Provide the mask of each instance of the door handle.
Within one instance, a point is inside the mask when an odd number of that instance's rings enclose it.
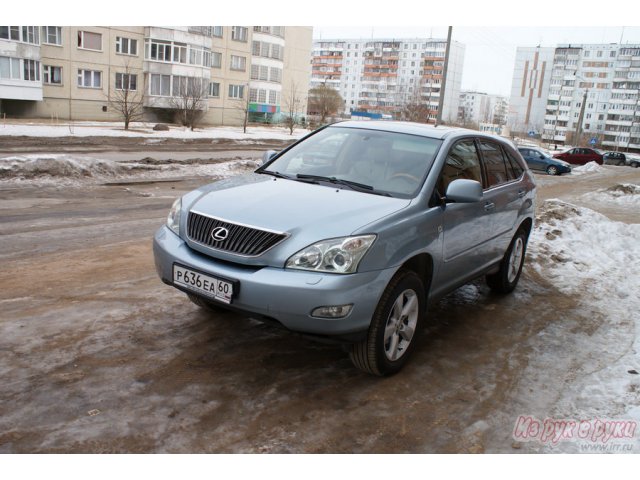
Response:
[[[518,197],[521,198],[525,196],[526,195],[526,191],[524,190],[519,190],[518,193]]]
[[[495,204],[492,202],[487,202],[489,203],[485,203],[484,208],[485,211],[490,211],[495,208]]]

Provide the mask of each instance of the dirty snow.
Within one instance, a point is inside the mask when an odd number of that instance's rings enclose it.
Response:
[[[116,161],[83,155],[63,154],[29,154],[0,157],[0,183],[16,183],[70,185],[130,178],[142,179],[153,178],[164,179],[168,178],[190,176],[224,177],[257,168],[260,164],[253,159],[240,157],[226,160],[202,160],[198,163],[177,160],[159,161],[147,158],[136,161]]]
[[[17,124],[0,124],[0,136],[66,137],[72,136],[81,137],[96,136],[119,137],[152,137],[146,142],[151,143],[159,143],[164,138],[200,139],[207,138],[214,140],[225,139],[244,140],[248,143],[254,143],[250,140],[264,140],[268,139],[281,140],[289,140],[299,138],[310,132],[308,130],[299,128],[294,130],[293,135],[289,135],[289,130],[283,127],[251,126],[247,128],[247,132],[243,133],[242,127],[213,127],[199,128],[193,131],[186,127],[180,127],[170,126],[168,131],[153,131],[154,123],[134,123],[130,125],[130,130],[125,131],[121,122],[80,122],[69,125],[65,124],[23,123]]]
[[[586,164],[577,167],[573,167],[571,174],[576,175],[581,175],[587,173],[591,173],[600,172],[604,169],[600,165],[593,161]]]
[[[532,233],[528,255],[535,269],[562,292],[577,299],[586,316],[600,320],[599,331],[589,335],[601,335],[608,339],[607,345],[617,345],[615,352],[593,352],[593,371],[587,371],[557,404],[556,417],[599,418],[605,413],[619,418],[640,421],[640,408],[637,397],[640,386],[638,376],[630,374],[629,370],[638,370],[640,366],[640,296],[637,291],[640,284],[640,225],[612,221],[605,216],[592,210],[552,198],[541,205],[536,227]],[[614,360],[598,367],[598,356],[614,355]],[[566,341],[579,342],[581,338],[577,337]],[[636,448],[640,445],[640,438],[635,438]],[[574,443],[566,448],[576,448]],[[633,334],[627,335],[630,328]]]
[[[622,183],[621,184],[617,184],[605,189],[600,189],[594,192],[587,193],[582,196],[585,200],[607,203],[613,203],[622,206],[640,207],[640,185]]]

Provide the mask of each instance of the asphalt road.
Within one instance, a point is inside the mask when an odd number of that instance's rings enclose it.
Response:
[[[154,269],[151,248],[152,233],[163,223],[174,198],[202,183],[202,178],[179,181],[122,185],[50,186],[4,185],[0,193],[0,453],[47,452],[536,452],[542,447],[512,440],[514,421],[521,414],[548,415],[587,363],[592,368],[611,360],[605,350],[615,339],[599,337],[596,326],[600,320],[578,306],[579,300],[561,294],[528,267],[514,295],[494,297],[480,280],[451,294],[430,310],[428,326],[419,336],[414,358],[401,373],[389,378],[373,378],[355,370],[340,347],[317,343],[232,313],[209,314],[189,302],[185,295],[159,282]],[[624,166],[590,186],[590,178],[541,178],[540,197],[570,196],[579,191],[639,177]],[[604,352],[594,360],[589,348]]]

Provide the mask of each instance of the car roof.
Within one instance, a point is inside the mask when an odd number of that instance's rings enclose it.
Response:
[[[491,139],[497,139],[509,142],[505,139],[495,135],[488,134],[474,130],[466,129],[458,127],[429,125],[420,123],[397,121],[377,121],[373,120],[367,121],[357,121],[349,120],[332,124],[331,126],[376,130],[398,133],[402,133],[422,136],[437,139],[443,139],[451,137],[462,137],[471,135],[485,137]]]

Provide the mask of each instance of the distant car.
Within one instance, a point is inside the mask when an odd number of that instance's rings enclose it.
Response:
[[[625,154],[621,152],[605,152],[603,155],[603,164],[612,165],[622,166],[626,165],[627,161]]]
[[[631,166],[636,168],[640,167],[640,159],[638,157],[620,152],[605,152],[603,156],[603,164],[611,165],[624,166]]]
[[[560,159],[573,164],[584,165],[592,161],[594,161],[602,166],[603,162],[603,153],[596,149],[581,147],[570,149],[564,152],[553,155],[554,158]]]
[[[571,166],[565,161],[553,158],[546,153],[539,149],[534,147],[519,147],[518,149],[531,170],[543,171],[550,175],[558,175],[571,172]]]

